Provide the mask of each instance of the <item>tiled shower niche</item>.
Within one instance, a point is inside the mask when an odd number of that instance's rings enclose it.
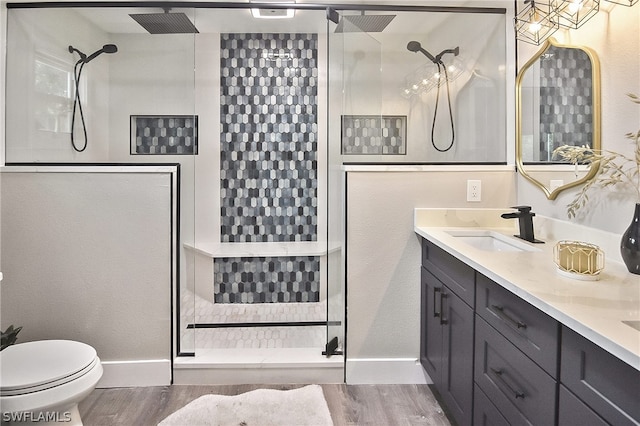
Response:
[[[319,302],[319,279],[320,263],[319,256],[305,256],[303,257],[246,257],[218,258],[214,259],[214,303],[278,303],[301,302]]]
[[[158,155],[168,154],[169,155],[193,155],[198,153],[197,148],[198,116],[190,115],[177,115],[175,116],[131,116],[130,120],[131,132],[131,154]]]
[[[402,155],[406,154],[406,116],[374,115],[343,115],[341,124],[342,130],[342,155]]]
[[[221,34],[221,110],[220,114],[221,126],[221,242],[296,242],[317,240],[317,149],[317,96],[318,92],[317,34],[251,34]]]

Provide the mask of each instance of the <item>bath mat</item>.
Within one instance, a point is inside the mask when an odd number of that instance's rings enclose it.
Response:
[[[259,389],[235,396],[215,395],[205,395],[196,399],[163,420],[158,426],[267,426],[271,425],[278,426],[286,425],[295,426],[329,426],[333,425],[330,414],[322,389],[319,385],[309,385],[301,388],[283,391],[270,389]]]

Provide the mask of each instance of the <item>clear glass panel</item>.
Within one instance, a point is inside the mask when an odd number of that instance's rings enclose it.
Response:
[[[345,114],[348,120],[343,122],[342,151],[344,163],[466,163],[487,162],[500,163],[506,161],[506,83],[505,74],[506,54],[505,15],[489,13],[407,12],[402,11],[380,12],[366,12],[352,21],[371,31],[365,34],[361,31],[345,32],[345,54],[351,57],[345,65]],[[380,117],[367,119],[368,110],[381,107],[372,113]],[[441,60],[440,70],[431,58]],[[370,78],[381,80],[371,84]]]
[[[345,317],[344,246],[344,184],[342,166],[347,154],[358,154],[367,155],[381,152],[382,72],[382,62],[381,43],[371,34],[364,30],[379,30],[389,18],[385,14],[369,15],[366,22],[360,20],[362,13],[338,13],[338,23],[328,20],[329,68],[329,82],[328,86],[329,108],[328,133],[329,137],[327,174],[328,178],[328,264],[327,342],[330,348],[337,346],[339,352],[343,349]],[[366,141],[376,141],[370,144]]]
[[[195,259],[193,250],[186,249],[194,242],[194,159],[198,152],[198,120],[195,107],[195,34],[151,34],[129,15],[144,13],[164,14],[161,8],[53,8],[9,9],[7,19],[6,162],[11,163],[119,164],[126,165],[180,164],[179,173],[172,174],[172,231],[171,293],[178,322],[174,319],[175,352],[193,352],[195,333],[186,326],[194,323],[194,292],[186,290],[194,285]],[[193,20],[194,9],[175,9],[171,10]],[[123,171],[139,172],[125,167]]]
[[[325,345],[327,283],[326,270],[326,141],[325,82],[326,52],[324,11],[296,10],[292,18],[262,19],[248,9],[197,9],[196,20],[199,33],[196,38],[196,109],[210,118],[202,128],[211,142],[202,148],[196,160],[195,279],[196,307],[196,354],[207,349],[216,349],[217,359],[224,357],[225,349],[314,348],[319,356]]]

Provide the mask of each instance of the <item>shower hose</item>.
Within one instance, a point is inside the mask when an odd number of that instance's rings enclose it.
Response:
[[[446,66],[440,61],[436,62],[438,70],[438,83],[437,87],[433,121],[431,131],[431,143],[434,148],[435,149],[440,152],[447,152],[452,148],[455,140],[455,133],[450,94],[449,80]],[[434,136],[439,100],[441,82],[442,74],[441,69],[444,73],[444,75],[446,86],[449,114],[451,126],[451,140],[449,145],[445,149],[440,148],[436,145]]]
[[[82,105],[79,90],[79,84],[82,71],[86,62],[81,60],[76,63],[74,67],[75,89],[75,94],[72,113],[71,130],[71,141],[73,149],[78,152],[82,152],[86,149],[87,145],[87,132],[86,125],[83,113]],[[84,138],[84,143],[81,148],[77,147],[74,138],[74,131],[76,112],[76,107],[79,111],[81,121]]]

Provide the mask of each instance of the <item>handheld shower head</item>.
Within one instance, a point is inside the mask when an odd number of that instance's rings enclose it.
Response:
[[[407,49],[412,52],[420,52],[422,53],[429,59],[433,62],[436,63],[438,62],[434,56],[424,49],[422,47],[420,43],[416,41],[410,41],[407,45]]]
[[[407,44],[407,48],[409,51],[416,52],[420,51],[422,49],[420,43],[416,41],[411,41]]]
[[[101,54],[104,53],[112,54],[117,52],[117,46],[113,44],[107,44],[103,46],[103,48],[95,52],[87,57],[83,59],[84,63],[87,63],[94,59]]]
[[[109,54],[117,52],[117,46],[113,44],[106,44],[100,49],[88,56],[72,46],[68,46],[68,51],[73,54],[74,52],[79,54],[80,58],[76,63],[74,67],[75,93],[73,104],[71,123],[71,129],[70,138],[73,149],[77,152],[82,152],[86,149],[88,141],[87,136],[87,130],[82,105],[80,93],[80,84],[79,84],[83,69],[86,64],[104,52]],[[79,111],[84,137],[84,144],[82,147],[78,147],[75,142],[74,133],[76,110]]]

